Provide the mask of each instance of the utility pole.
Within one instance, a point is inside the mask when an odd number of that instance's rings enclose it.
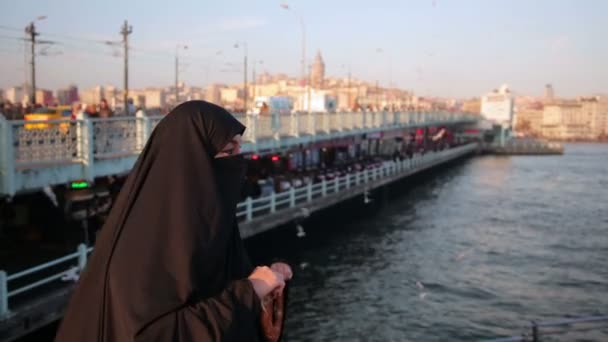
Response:
[[[124,96],[123,98],[125,115],[129,115],[128,108],[128,90],[129,92],[128,82],[128,37],[132,32],[132,26],[129,26],[127,20],[125,20],[122,28],[120,33],[121,33],[123,37],[124,51]]]
[[[375,111],[377,112],[379,107],[379,82],[380,81],[376,80],[375,89],[376,87],[376,107]]]
[[[351,103],[351,74],[350,67],[349,65],[348,78],[348,86],[347,84],[348,91],[347,95],[348,109],[349,111],[352,110]]]
[[[311,70],[312,66],[310,65],[309,64],[309,69],[307,87],[307,108],[308,114],[311,114],[311,89],[310,85],[311,81]]]
[[[244,63],[244,110],[244,114],[247,114],[248,93],[247,84],[247,44],[245,43]]]
[[[176,45],[175,60],[175,90],[174,88],[175,94],[175,105],[177,106],[179,103],[179,81],[178,83],[179,77],[178,79],[179,71],[179,59],[178,57],[180,48],[187,49],[188,49],[188,45],[178,45],[180,44]]]
[[[178,83],[179,63],[177,49],[176,47],[175,64],[175,82],[174,86],[175,100],[175,105],[176,107],[179,103],[179,94]]]
[[[242,46],[243,47],[244,57],[244,64],[243,75],[244,81],[243,98],[244,96],[243,110],[246,115],[247,111],[248,94],[247,89],[247,56],[248,52],[247,42],[243,42],[241,43],[237,42],[234,46],[234,48],[238,48]]]
[[[253,86],[252,90],[253,94],[252,94],[254,101],[255,101],[257,89],[256,90],[257,86],[256,64],[258,62],[254,60],[252,74],[252,80]]]
[[[30,102],[33,106],[36,101],[36,79],[35,56],[36,56],[35,52],[36,38],[39,34],[35,28],[34,22],[31,22],[25,29],[26,34],[28,34],[30,39],[31,45],[31,85]]]

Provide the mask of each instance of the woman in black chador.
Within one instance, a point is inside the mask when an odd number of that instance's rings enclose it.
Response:
[[[203,101],[191,101],[180,105],[158,124],[124,186],[102,230],[92,257],[80,279],[55,340],[61,342],[184,341],[254,341],[258,339],[261,299],[281,291],[287,279],[291,278],[291,269],[285,264],[275,264],[270,267],[251,267],[242,243],[235,218],[235,213],[245,172],[245,162],[240,154],[240,139],[245,127],[224,109]]]

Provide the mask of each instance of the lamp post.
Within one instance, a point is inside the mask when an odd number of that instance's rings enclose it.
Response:
[[[179,83],[178,85],[179,77],[179,51],[180,49],[187,50],[189,46],[185,45],[178,44],[176,45],[175,56],[175,105],[177,106],[179,103]]]
[[[253,85],[253,97],[255,102],[255,98],[257,95],[257,81],[256,68],[257,64],[263,65],[263,61],[261,60],[258,61],[254,60],[253,65],[252,77]]]
[[[304,95],[304,82],[308,83],[306,76],[306,27],[302,16],[296,11],[286,3],[280,5],[284,10],[292,11],[300,23],[302,32],[302,45],[301,68],[301,73],[302,91],[302,95]]]
[[[247,42],[243,42],[239,44],[238,41],[233,47],[238,48],[242,46],[244,51],[244,68],[243,73],[244,81],[243,97],[244,99],[243,108],[245,115],[247,112],[248,93],[247,90],[247,50],[248,52]]]
[[[377,77],[375,85],[376,91],[376,111],[380,110],[379,109],[379,96],[380,98],[379,89],[379,81]],[[384,52],[383,48],[376,48],[376,52],[377,54],[381,54]]]
[[[351,68],[350,64],[346,65],[347,64],[343,64],[342,67],[347,69],[348,73],[347,90],[347,111],[349,111],[352,109],[351,104]]]

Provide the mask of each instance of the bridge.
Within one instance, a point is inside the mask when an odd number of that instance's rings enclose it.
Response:
[[[39,190],[44,187],[82,180],[91,181],[98,177],[128,173],[155,127],[162,118],[140,112],[134,117],[121,117],[106,119],[60,120],[54,121],[7,121],[0,116],[0,196],[8,197]],[[333,179],[308,184],[282,192],[245,200],[236,206],[242,237],[247,238],[293,221],[304,222],[311,213],[325,209],[343,201],[361,198],[364,203],[373,192],[401,179],[471,154],[480,147],[475,143],[469,143],[438,151],[414,154],[410,159],[386,161],[373,167],[339,176]],[[242,115],[236,117],[247,126],[242,150],[247,153],[274,153],[298,147],[366,134],[386,134],[394,131],[432,127],[449,127],[457,132],[477,122],[477,117],[463,113],[371,112],[352,113],[296,113],[284,116],[264,116]],[[9,273],[0,269],[0,340],[13,340],[61,318],[79,272],[85,268],[92,247],[82,244],[72,253],[27,269]]]
[[[148,116],[140,110],[135,117],[119,117],[104,119],[63,120],[43,121],[8,121],[0,114],[0,196],[11,197],[19,193],[35,191],[48,186],[64,184],[74,181],[92,181],[98,177],[127,173],[131,169],[155,126],[162,120],[163,116]],[[335,113],[296,113],[278,116],[235,115],[247,128],[243,140],[243,152],[278,151],[296,146],[365,134],[417,128],[444,126],[460,127],[476,123],[479,117],[465,113],[436,112],[341,112]]]
[[[249,198],[237,205],[237,216],[243,238],[250,237],[294,220],[302,220],[312,213],[332,206],[345,200],[354,199],[359,196],[365,201],[372,191],[404,178],[471,154],[478,148],[477,143],[471,143],[452,148],[423,154],[416,153],[412,158],[398,161],[388,161],[378,166],[316,183],[312,183],[280,193],[275,193],[255,199]],[[19,337],[61,318],[78,274],[86,267],[87,259],[94,248],[81,244],[74,252],[57,259],[23,270],[10,274],[0,269],[0,340],[11,340]]]

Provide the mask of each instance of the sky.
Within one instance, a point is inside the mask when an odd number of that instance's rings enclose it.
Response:
[[[41,39],[55,43],[39,45],[36,70],[38,87],[56,89],[74,83],[84,90],[97,84],[123,86],[123,60],[121,48],[103,42],[121,40],[120,29],[125,19],[132,27],[129,71],[130,87],[166,86],[174,84],[176,45],[187,45],[188,49],[179,49],[179,78],[189,85],[204,86],[210,83],[237,83],[243,80],[244,41],[246,43],[250,78],[254,62],[257,72],[283,73],[299,76],[304,26],[307,65],[320,50],[326,65],[326,75],[345,78],[349,69],[355,78],[411,90],[420,95],[463,98],[482,95],[506,82],[516,94],[542,95],[545,83],[552,83],[557,95],[569,97],[585,94],[608,93],[608,0],[509,0],[380,0],[370,1],[348,0],[294,0],[285,2],[266,0],[103,0],[0,0],[0,88],[22,84],[29,74],[28,55],[30,47],[23,40],[25,26],[40,15],[47,18],[35,22]],[[288,4],[289,9],[282,8],[281,4]]]

